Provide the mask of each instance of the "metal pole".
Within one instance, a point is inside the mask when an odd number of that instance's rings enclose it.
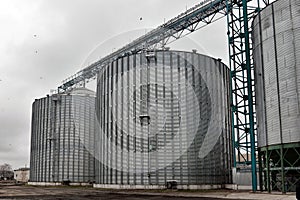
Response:
[[[247,79],[248,99],[249,112],[249,116],[250,132],[251,154],[251,158],[252,178],[252,189],[254,192],[257,191],[257,173],[256,166],[255,143],[254,124],[253,105],[252,88],[251,67],[250,43],[249,34],[248,19],[247,0],[243,0],[242,4],[243,6],[243,17],[244,25],[245,41],[246,59]]]
[[[269,150],[267,146],[266,151],[265,157],[266,167],[266,171],[267,187],[268,193],[271,193],[271,187],[270,172],[270,162],[269,153],[270,155]]]
[[[281,143],[280,154],[281,169],[281,173],[282,187],[282,193],[285,194],[287,189],[285,186],[285,175],[284,160],[284,151],[283,153],[284,149],[282,144]]]
[[[258,154],[259,169],[259,187],[261,188],[259,188],[262,193],[263,190],[263,177],[262,179],[263,175],[262,176],[263,172],[262,159],[262,153],[259,149]]]
[[[233,81],[233,72],[231,62],[230,63],[230,88],[231,102],[230,106],[231,110],[231,127],[232,135],[233,155],[233,163],[235,168],[236,166],[236,158],[235,141],[235,129],[234,125],[235,123],[234,119],[235,111],[233,99],[233,85],[232,87]],[[229,5],[230,7],[228,0],[226,2],[226,7],[227,13],[226,18],[227,16],[227,21],[228,23],[230,22],[229,18],[230,10],[231,12]],[[227,32],[228,37],[228,41],[230,41],[230,28],[229,24],[227,24],[227,26],[228,34]],[[229,44],[228,47],[229,55],[231,55],[231,49]],[[230,60],[230,57],[229,58]]]

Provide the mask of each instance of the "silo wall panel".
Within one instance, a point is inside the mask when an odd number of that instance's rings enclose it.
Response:
[[[94,153],[95,119],[95,96],[87,95],[84,91],[83,94],[78,93],[74,94],[61,94],[53,96],[47,96],[46,98],[38,99],[33,103],[31,151],[31,182],[60,182],[68,180],[75,183],[92,182],[94,179]]]
[[[299,74],[299,38],[299,1],[277,1],[272,4],[261,11],[260,15],[256,17],[253,23],[254,58],[255,66],[257,99],[256,99],[258,111],[257,117],[258,119],[258,142],[259,146],[263,146],[287,143],[299,142],[300,138],[299,129]]]
[[[155,58],[147,58],[145,54],[126,56],[110,64],[99,73],[97,84],[97,115],[100,127],[97,149],[99,157],[96,170],[96,182],[100,184],[155,185],[164,185],[167,180],[177,180],[179,184],[219,184],[223,182],[231,182],[228,173],[231,167],[231,144],[229,103],[228,70],[226,66],[214,59],[197,54],[182,52],[159,51],[155,53]],[[141,125],[141,116],[147,116],[152,119],[145,125]],[[207,132],[217,133],[217,137],[206,137]]]

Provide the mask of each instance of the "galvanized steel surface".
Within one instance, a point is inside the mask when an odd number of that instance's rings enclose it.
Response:
[[[300,107],[299,103],[300,81],[300,68],[299,64],[300,60],[300,0],[281,0],[275,2],[261,11],[261,14],[256,17],[253,24],[254,38],[254,59],[255,65],[256,87],[257,118],[258,128],[258,143],[259,147],[276,144],[300,142]]]
[[[30,168],[30,182],[60,182],[64,181],[77,182],[90,182],[94,180],[94,155],[93,155],[95,123],[94,124],[95,114],[95,93],[85,89],[76,89],[70,94],[63,94],[48,96],[34,101],[32,108],[32,126],[31,145]]]
[[[175,180],[180,184],[222,184],[231,182],[232,154],[229,103],[229,72],[226,66],[215,59],[194,53],[171,51],[156,51],[122,57],[101,70],[98,75],[96,108],[99,127],[96,150],[97,152],[96,183],[101,184],[154,185],[163,185],[169,180]]]

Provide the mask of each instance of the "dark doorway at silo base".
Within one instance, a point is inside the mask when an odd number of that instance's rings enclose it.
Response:
[[[300,183],[299,181],[296,187],[296,199],[299,200],[300,200]]]
[[[71,181],[69,180],[63,180],[62,183],[62,185],[69,186]]]

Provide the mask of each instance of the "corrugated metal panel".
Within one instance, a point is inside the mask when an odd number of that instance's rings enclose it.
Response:
[[[94,123],[95,117],[95,95],[86,90],[79,89],[74,91],[74,94],[67,94],[48,96],[44,98],[35,100],[32,109],[32,124],[31,147],[31,161],[30,180],[36,182],[60,182],[64,180],[69,180],[72,182],[89,182],[94,180],[94,142],[95,127]]]
[[[128,184],[143,185],[147,184],[164,185],[167,180],[177,180],[179,184],[213,184],[228,183],[232,180],[229,176],[231,167],[231,135],[229,105],[229,72],[226,66],[212,58],[193,53],[169,51],[157,51],[154,57],[146,57],[145,53],[121,58],[99,72],[97,84],[97,114],[101,131],[98,137],[98,160],[96,174],[96,182],[103,184]],[[141,119],[147,121],[142,125]]]
[[[258,143],[260,147],[268,145],[285,143],[300,142],[299,126],[300,118],[299,112],[300,70],[298,66],[300,55],[300,31],[299,26],[300,6],[299,1],[294,0],[290,1],[279,0],[275,2],[266,8],[261,13],[261,24],[258,17],[254,20],[253,27],[254,33],[253,37],[254,45],[254,56],[256,71],[257,110],[258,126]]]

